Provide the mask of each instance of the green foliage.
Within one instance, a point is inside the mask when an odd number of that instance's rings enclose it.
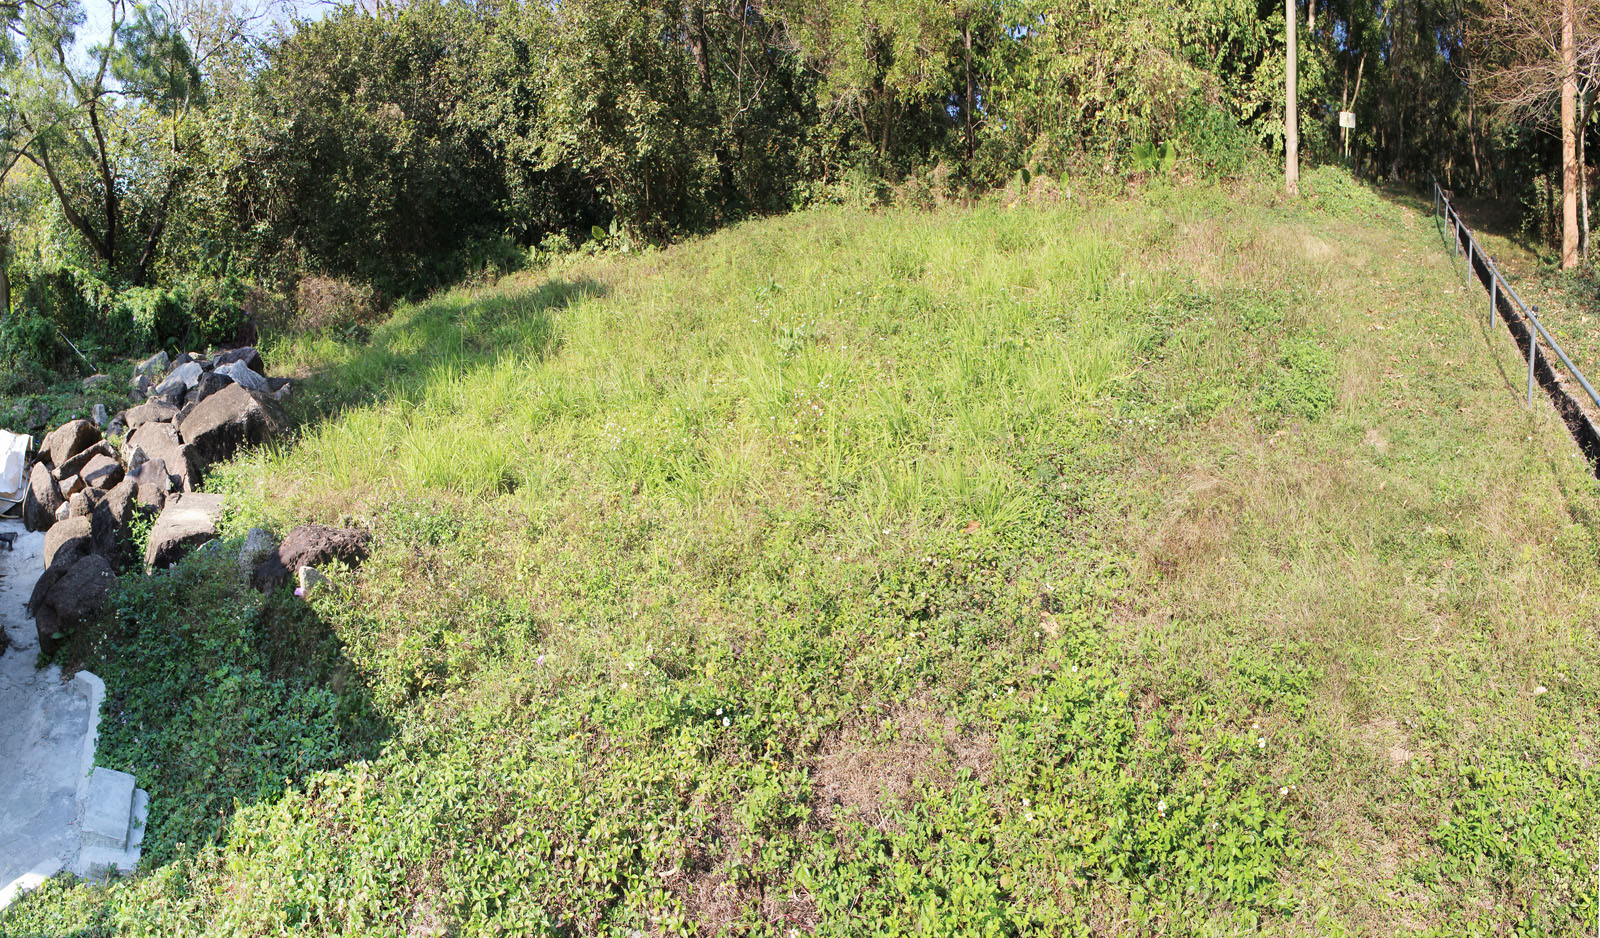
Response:
[[[1296,418],[1309,420],[1319,417],[1332,408],[1335,401],[1334,380],[1337,374],[1334,355],[1331,351],[1308,337],[1297,337],[1283,344],[1274,369],[1265,374],[1256,394],[1256,407],[1264,418],[1270,421]]]
[[[1151,143],[1136,144],[1132,149],[1132,159],[1131,164],[1134,171],[1164,175],[1169,174],[1177,160],[1177,148],[1171,141],[1165,141],[1159,144]]]
[[[362,755],[381,729],[338,656],[338,645],[310,607],[282,592],[266,599],[244,585],[230,549],[203,550],[167,573],[125,575],[113,590],[111,619],[102,630],[72,637],[72,655],[107,681],[108,695],[96,762],[134,773],[151,796],[151,819],[144,848],[147,859],[160,864],[223,834],[234,806],[275,798],[311,773]],[[136,540],[148,536],[148,520],[134,534]]]
[[[53,320],[25,309],[21,309],[0,322],[0,381],[4,381],[7,390],[43,377],[56,358],[57,337]]]

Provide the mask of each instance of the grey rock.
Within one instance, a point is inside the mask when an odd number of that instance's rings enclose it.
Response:
[[[46,436],[40,445],[40,454],[48,456],[52,466],[58,466],[75,455],[101,439],[101,432],[89,420],[77,419],[67,422]]]
[[[136,375],[150,377],[164,374],[172,363],[166,351],[162,350],[155,353],[135,368]]]
[[[233,378],[218,372],[211,372],[202,376],[196,386],[186,399],[192,404],[197,404],[233,382]]]
[[[107,441],[100,440],[63,462],[58,463],[54,470],[54,476],[64,484],[73,476],[81,474],[85,466],[93,459],[98,456],[114,456],[115,452]]]
[[[229,378],[247,390],[266,394],[270,389],[265,378],[250,368],[242,362],[232,362],[218,367],[215,373]]]
[[[130,381],[130,388],[136,398],[145,398],[149,396],[153,388],[152,380],[150,376],[146,374],[137,374]]]
[[[181,381],[186,388],[194,388],[204,373],[204,369],[198,361],[188,361],[174,367],[167,377],[163,384],[176,380]]]
[[[50,470],[41,462],[36,462],[29,473],[28,484],[24,497],[23,518],[26,528],[31,531],[47,530],[51,526],[59,508],[64,504],[64,498]]]
[[[297,571],[298,595],[308,598],[320,589],[326,587],[330,582],[326,576],[313,567],[308,565],[299,567]]]
[[[188,448],[193,465],[201,472],[207,467],[230,457],[242,446],[262,444],[285,431],[288,424],[277,404],[268,397],[250,392],[236,384],[225,388],[198,404],[179,424],[179,431]]]
[[[125,473],[119,460],[112,456],[97,453],[82,469],[79,474],[90,487],[102,490],[109,490],[123,480]]]
[[[79,515],[57,523],[46,532],[43,547],[43,561],[46,568],[53,566],[60,560],[70,564],[78,558],[93,552],[93,527],[91,517]]]
[[[58,523],[67,519],[70,515],[71,508],[70,504],[64,502],[56,509],[55,518]]]
[[[277,540],[265,529],[256,527],[249,530],[239,550],[238,562],[242,578],[249,578],[257,566],[278,548]]]
[[[103,608],[115,575],[107,559],[97,554],[90,554],[79,559],[53,577],[50,573],[59,567],[47,568],[46,575],[41,577],[36,587],[48,585],[33,608],[41,652],[51,654],[58,648],[62,639],[86,623]]]
[[[220,352],[212,359],[215,368],[220,371],[224,366],[235,363],[241,363],[250,370],[259,373],[265,373],[264,365],[258,350],[253,347],[247,346]]]
[[[168,490],[176,489],[191,490],[198,474],[190,458],[189,447],[182,442],[177,430],[169,423],[148,423],[136,429],[128,439],[129,445],[138,447],[144,451],[148,460],[161,462],[172,481]]]
[[[135,512],[143,509],[135,500],[135,483],[125,480],[108,491],[93,506],[90,513],[94,550],[108,558],[116,569],[125,569],[132,558],[131,527]]]
[[[147,423],[158,422],[170,422],[176,417],[179,408],[168,401],[157,398],[129,409],[127,413],[127,424],[130,429],[136,429]]]
[[[223,496],[215,494],[179,493],[168,498],[152,529],[144,563],[148,569],[168,568],[191,549],[215,537],[217,522],[222,514]]]
[[[187,392],[187,386],[180,378],[169,378],[152,389],[149,396],[150,400],[161,400],[176,406],[181,405]]]
[[[150,459],[145,461],[135,470],[131,470],[128,479],[135,484],[135,499],[142,505],[159,510],[164,506],[167,494],[173,489],[173,481],[162,459]]]
[[[92,413],[92,422],[103,431],[110,422],[108,411],[104,404],[97,403],[93,406]]]
[[[109,386],[112,381],[111,376],[102,373],[89,376],[83,379],[82,386],[85,391],[89,391]]]
[[[80,491],[72,494],[67,501],[68,513],[69,517],[87,517],[90,512],[90,506],[86,492]]]

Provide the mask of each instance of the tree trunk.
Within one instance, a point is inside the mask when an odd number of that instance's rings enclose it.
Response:
[[[1297,71],[1296,0],[1286,0],[1287,73],[1286,79],[1285,142],[1285,164],[1286,190],[1290,196],[1299,196],[1297,86]]]
[[[11,285],[9,279],[9,263],[10,231],[0,232],[0,319],[9,318],[12,309],[11,294]]]
[[[1581,222],[1580,243],[1580,252],[1584,265],[1588,264],[1590,235],[1588,181],[1589,176],[1587,164],[1586,143],[1587,119],[1589,107],[1586,100],[1580,96],[1578,111],[1578,122],[1577,133]]]
[[[1578,201],[1579,176],[1577,154],[1577,91],[1574,11],[1573,0],[1563,0],[1561,50],[1563,74],[1560,102],[1562,137],[1562,220],[1561,267],[1567,269],[1575,267],[1579,259],[1579,234]]]
[[[705,21],[704,7],[697,1],[690,11],[689,44],[699,78],[702,92],[709,106],[718,114],[719,122],[713,151],[718,173],[724,212],[730,211],[734,197],[735,183],[731,157],[726,146],[724,131],[727,122],[722,121],[711,76],[711,65],[709,61],[709,34]]]
[[[965,74],[965,100],[963,105],[965,128],[965,158],[969,168],[975,154],[975,142],[974,115],[976,94],[972,66],[972,43],[971,18],[969,13],[963,19],[964,60]]]

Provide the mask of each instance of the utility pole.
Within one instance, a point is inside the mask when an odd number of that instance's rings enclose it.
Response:
[[[1286,83],[1285,138],[1285,162],[1286,190],[1290,196],[1299,196],[1297,79],[1297,61],[1296,0],[1286,0],[1287,69]]]

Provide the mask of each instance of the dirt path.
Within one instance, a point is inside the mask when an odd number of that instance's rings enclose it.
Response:
[[[72,863],[78,844],[75,826],[76,794],[88,717],[86,700],[62,676],[59,666],[36,669],[38,646],[34,625],[24,607],[42,566],[43,534],[26,532],[18,521],[0,522],[0,532],[17,532],[15,550],[0,553],[0,622],[11,644],[0,660],[0,908],[11,899],[11,884],[31,873],[45,877]]]

